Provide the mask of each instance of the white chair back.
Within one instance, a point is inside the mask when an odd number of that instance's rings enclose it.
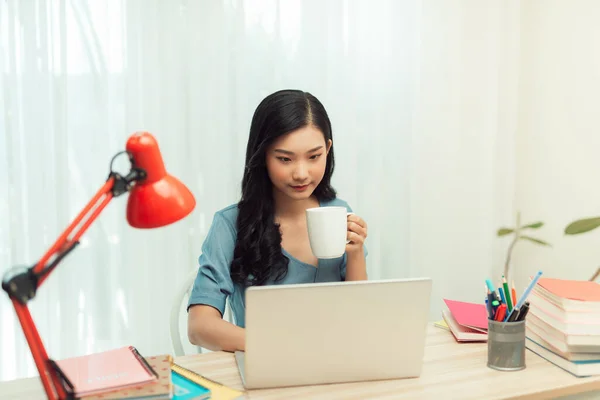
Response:
[[[181,284],[177,291],[171,307],[170,316],[170,334],[174,356],[182,356],[186,354],[183,343],[188,343],[187,329],[184,330],[186,338],[182,338],[181,326],[187,326],[187,303],[197,275],[198,269],[196,268],[189,273]],[[224,318],[226,321],[233,322],[228,299],[226,306]],[[196,346],[197,353],[209,352],[209,350]]]

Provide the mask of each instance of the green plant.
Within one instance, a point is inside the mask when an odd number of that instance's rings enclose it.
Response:
[[[536,244],[549,247],[553,247],[550,244],[540,239],[524,234],[522,233],[529,230],[535,230],[540,228],[545,224],[542,222],[538,222],[522,225],[519,211],[516,217],[516,226],[512,228],[503,227],[497,230],[497,237],[502,237],[510,235],[514,236],[508,248],[504,268],[504,276],[508,281],[509,277],[509,272],[512,255],[515,246],[521,239]]]
[[[585,233],[593,230],[600,227],[600,217],[591,217],[577,220],[572,222],[565,228],[564,233],[567,235],[575,235]],[[600,266],[595,273],[590,279],[590,281],[596,280],[600,275]]]
[[[577,220],[569,224],[565,229],[565,234],[570,235],[574,235],[583,233],[588,232],[600,227],[600,217],[595,217],[591,218],[588,218]]]

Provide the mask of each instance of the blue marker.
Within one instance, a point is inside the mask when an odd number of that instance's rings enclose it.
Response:
[[[485,302],[486,307],[488,314],[488,318],[492,320],[493,320],[493,311],[491,307],[491,303],[490,305],[487,298],[486,297]]]
[[[507,303],[506,300],[504,292],[501,286],[500,288],[499,286],[498,290],[500,294],[501,302],[502,303],[506,304]]]
[[[534,277],[522,295],[519,299],[517,305],[514,306],[513,311],[508,315],[512,314],[515,309],[519,310],[522,307],[531,291],[534,287],[541,276],[542,275],[542,271],[538,271],[538,272]]]
[[[491,293],[494,293],[495,291],[495,289],[490,279],[486,279],[486,284]]]
[[[492,283],[490,279],[486,279],[486,284],[488,288],[491,293],[493,300],[498,300],[496,301],[500,302],[500,300]]]

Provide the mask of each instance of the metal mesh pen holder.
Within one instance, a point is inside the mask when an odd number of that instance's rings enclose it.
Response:
[[[515,371],[525,369],[525,356],[526,346],[525,342],[526,338],[525,320],[516,322],[503,322],[488,320],[488,357],[487,366],[493,369],[504,371]]]

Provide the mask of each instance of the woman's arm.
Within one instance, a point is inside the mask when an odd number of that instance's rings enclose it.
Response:
[[[216,309],[210,306],[204,305],[196,305],[189,308],[188,316],[188,337],[190,342],[195,345],[200,346],[213,351],[227,351],[232,352],[245,350],[245,330],[233,324],[222,319],[220,312]]]
[[[363,252],[351,253],[347,255],[346,278],[345,280],[347,281],[368,280],[366,269],[366,260]]]
[[[244,350],[245,336],[243,329],[222,319],[222,315],[225,311],[227,298],[234,293],[234,285],[230,275],[230,265],[233,257],[236,235],[231,220],[222,212],[217,212],[202,247],[202,253],[199,258],[199,269],[188,302],[188,338],[191,343],[214,351],[221,350],[229,351]]]

